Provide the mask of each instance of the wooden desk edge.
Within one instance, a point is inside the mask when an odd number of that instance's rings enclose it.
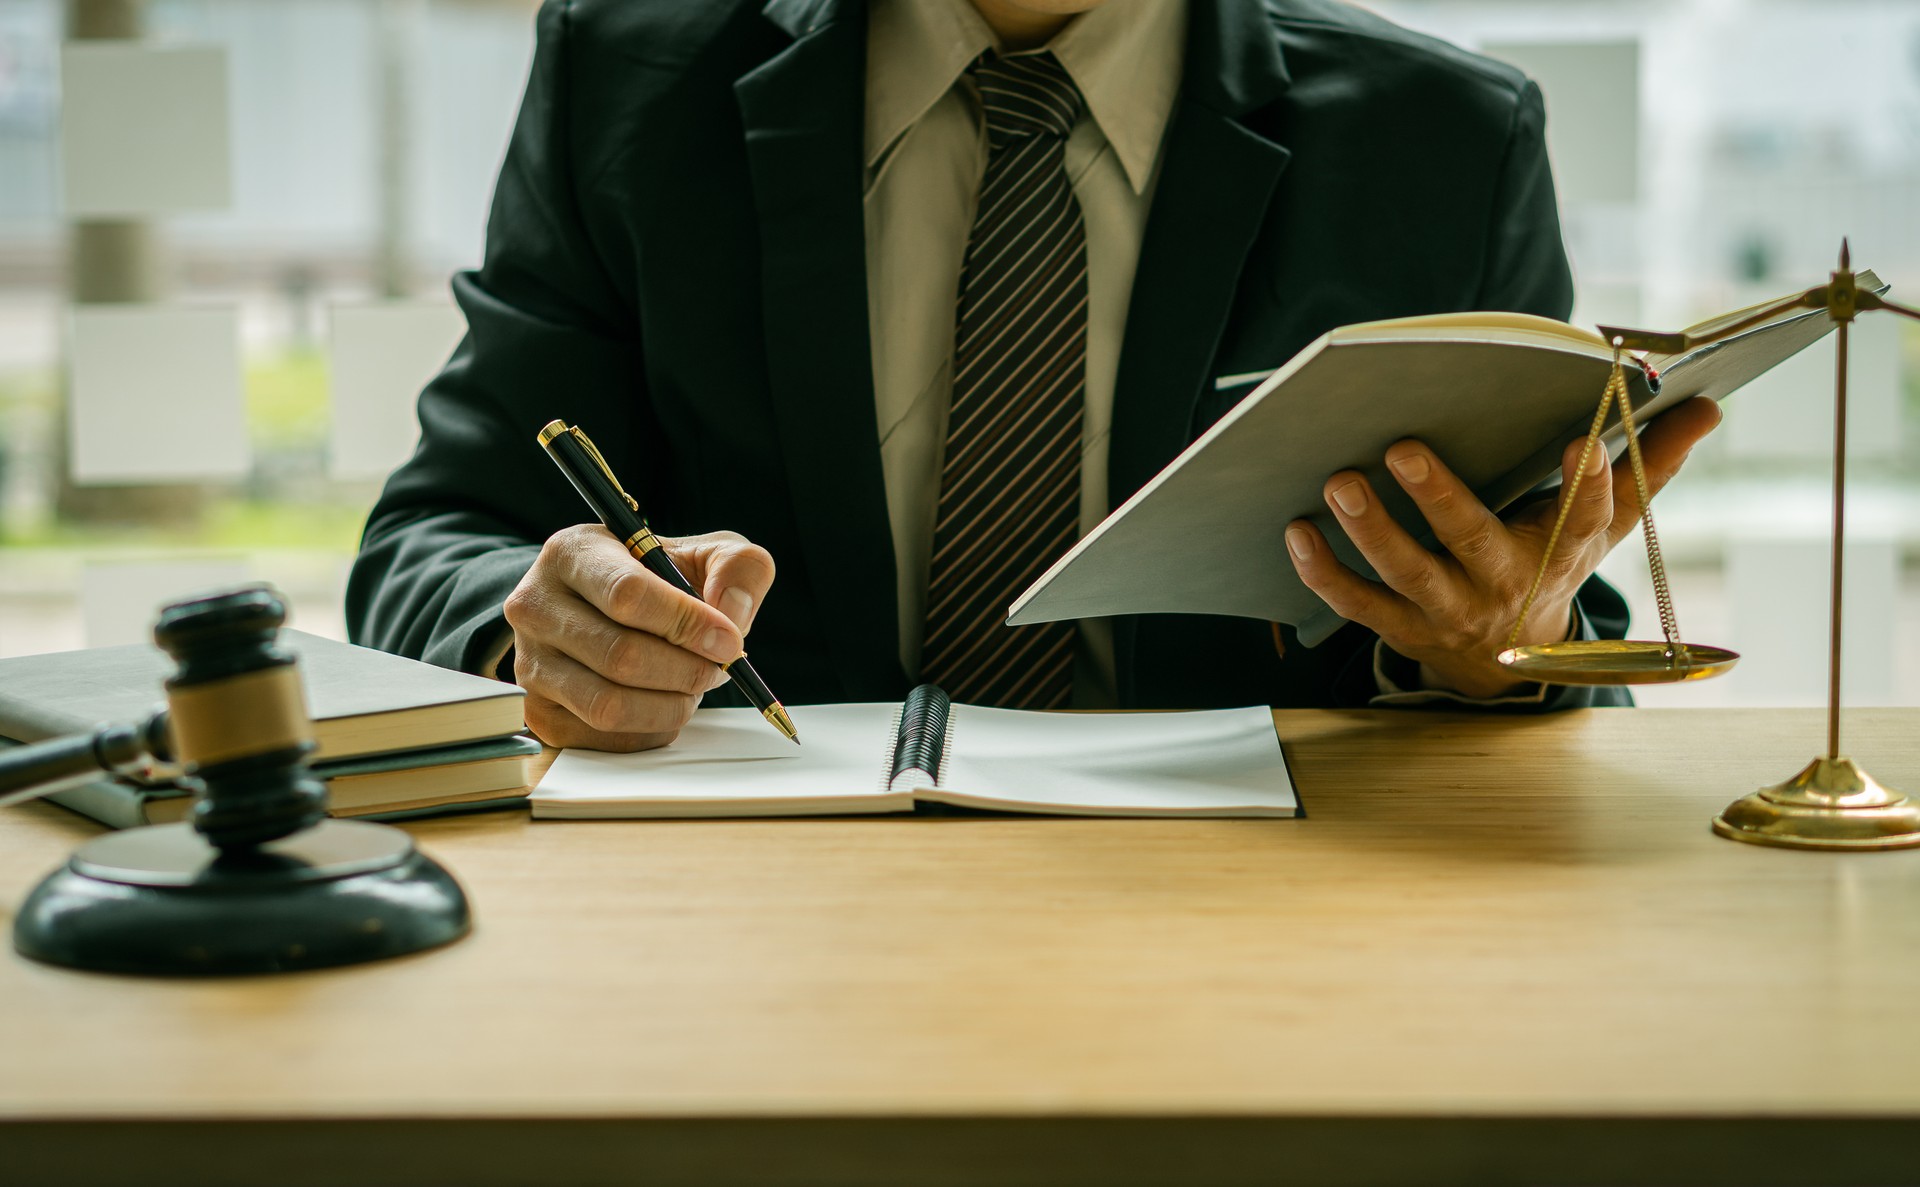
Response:
[[[1091,1117],[951,1119],[879,1117],[862,1119],[499,1120],[398,1118],[355,1122],[259,1121],[0,1123],[0,1160],[16,1183],[124,1184],[132,1173],[151,1186],[249,1187],[269,1177],[280,1187],[326,1187],[343,1182],[393,1182],[470,1187],[528,1183],[619,1184],[867,1185],[992,1183],[1012,1187],[1112,1187],[1315,1184],[1323,1187],[1400,1182],[1698,1183],[1735,1185],[1870,1184],[1910,1180],[1917,1123],[1909,1119],[1615,1118],[1611,1119]]]

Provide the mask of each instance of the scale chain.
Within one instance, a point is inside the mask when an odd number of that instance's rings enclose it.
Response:
[[[1672,602],[1667,575],[1655,525],[1636,423],[1616,346],[1613,379],[1609,382],[1620,404],[1622,424],[1639,504],[1644,538],[1655,597],[1670,660],[1684,660],[1686,654],[1682,643]]]
[[[1610,374],[1578,460],[1572,480],[1566,487],[1542,559],[1505,646],[1514,648],[1535,603],[1594,450],[1599,444],[1607,415],[1617,398],[1638,500],[1653,585],[1670,661],[1685,658],[1651,508],[1651,501],[1622,362],[1622,343],[1616,338]]]

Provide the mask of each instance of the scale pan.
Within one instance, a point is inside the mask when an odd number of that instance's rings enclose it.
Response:
[[[1684,643],[1677,653],[1664,642],[1623,640],[1577,640],[1568,642],[1512,648],[1500,652],[1496,660],[1514,674],[1537,682],[1568,685],[1605,686],[1672,683],[1704,679],[1724,674],[1738,662],[1739,654],[1724,649]]]

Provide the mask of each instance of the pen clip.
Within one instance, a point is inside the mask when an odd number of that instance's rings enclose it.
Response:
[[[576,438],[591,457],[618,495],[638,514],[639,508],[637,501],[625,491],[600,452],[588,436],[578,426],[571,426],[566,431]]]

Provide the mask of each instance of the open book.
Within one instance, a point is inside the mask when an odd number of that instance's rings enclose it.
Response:
[[[1342,622],[1299,580],[1285,550],[1284,530],[1295,518],[1313,519],[1344,563],[1365,575],[1374,575],[1327,510],[1321,491],[1328,476],[1346,468],[1362,470],[1396,520],[1430,544],[1426,522],[1386,470],[1383,451],[1402,438],[1422,439],[1490,507],[1498,511],[1558,475],[1564,448],[1587,432],[1611,367],[1611,348],[1598,334],[1548,319],[1512,313],[1463,313],[1357,324],[1324,334],[1263,382],[1056,563],[1013,603],[1008,620],[1014,625],[1117,614],[1184,613],[1233,615],[1292,624],[1309,647],[1332,633]],[[1792,310],[1732,338],[1679,355],[1654,355],[1628,366],[1630,396],[1638,420],[1649,419],[1693,395],[1720,399],[1827,334],[1833,324],[1824,311]],[[1758,306],[1691,327],[1696,335],[1736,323]],[[1606,432],[1616,456],[1622,440],[1617,414]],[[1860,286],[1881,292],[1886,287],[1870,272],[1862,272]]]
[[[903,703],[788,706],[804,744],[795,748],[751,709],[701,709],[672,746],[628,755],[567,749],[556,760],[531,797],[534,816],[553,818],[640,817],[728,817],[910,812],[918,802],[1017,812],[1088,816],[1292,817],[1299,811],[1269,710],[1265,707],[1187,712],[1131,714],[1047,713],[950,704],[942,690],[922,684]]]

